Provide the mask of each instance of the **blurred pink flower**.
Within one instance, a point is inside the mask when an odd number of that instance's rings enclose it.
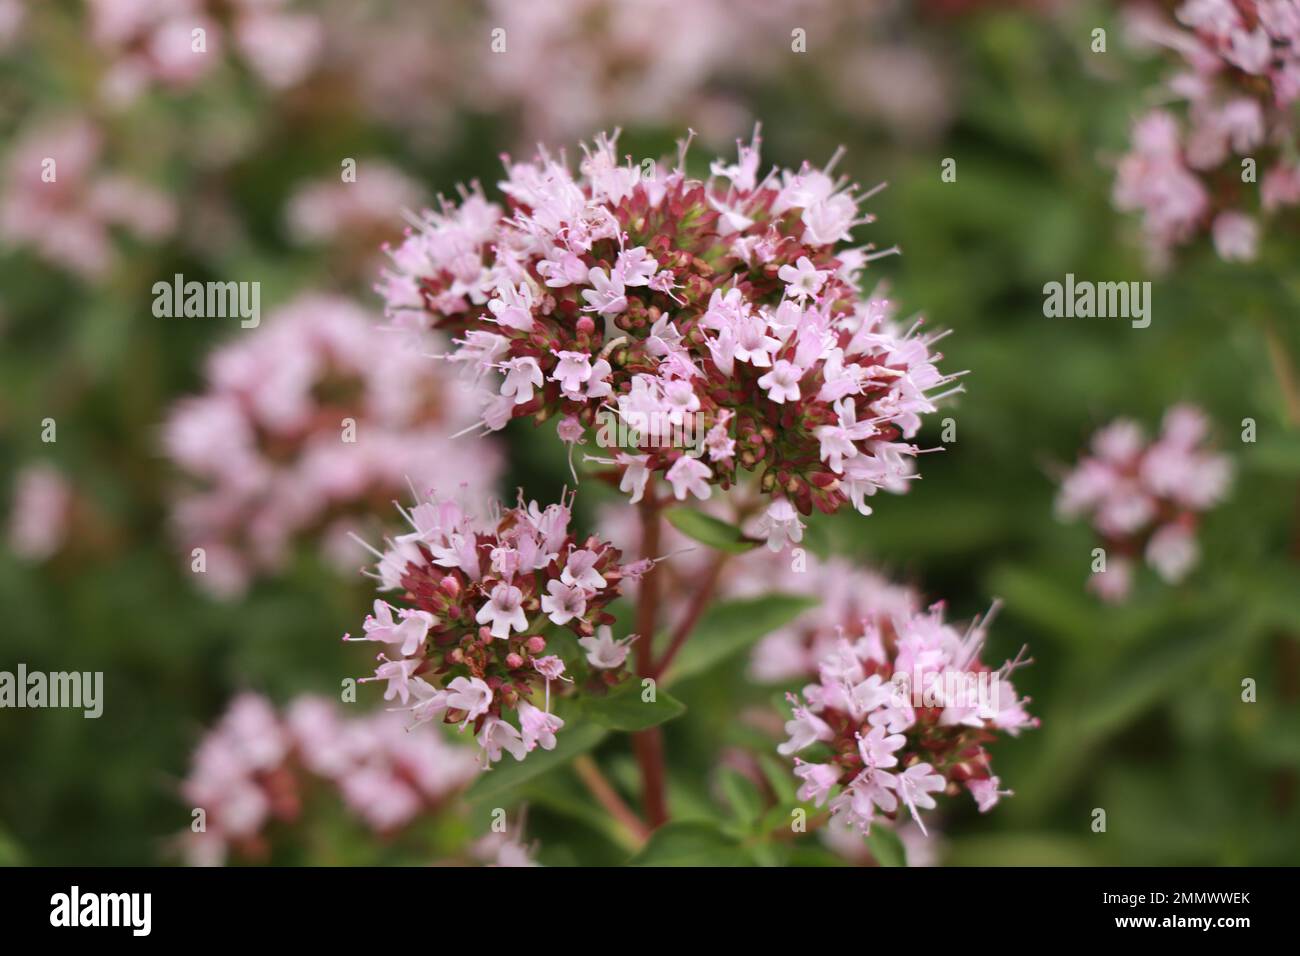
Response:
[[[1152,3],[1135,4],[1128,12],[1130,36],[1137,45],[1167,48],[1181,59],[1184,68],[1170,75],[1159,98],[1178,107],[1153,110],[1135,123],[1131,151],[1119,161],[1113,201],[1118,209],[1142,213],[1142,228],[1150,259],[1157,268],[1168,265],[1175,248],[1209,234],[1218,255],[1226,261],[1251,261],[1258,255],[1260,226],[1256,213],[1276,214],[1281,207],[1300,203],[1293,164],[1297,140],[1295,105],[1300,98],[1300,9],[1294,0],[1183,0],[1170,15]],[[1260,204],[1247,201],[1258,179]]]
[[[22,559],[34,562],[44,561],[60,551],[71,532],[73,491],[64,474],[52,465],[42,462],[27,465],[17,473],[9,524],[8,542],[11,550]]]
[[[312,70],[321,54],[325,40],[323,26],[315,15],[290,11],[288,0],[89,0],[91,41],[111,56],[111,66],[102,81],[102,90],[111,103],[128,104],[153,84],[173,90],[189,89],[219,66],[228,49],[237,52],[254,74],[271,89],[282,89],[298,83]]]
[[[169,456],[190,479],[175,500],[173,519],[176,539],[187,555],[197,546],[206,550],[207,572],[198,576],[199,584],[220,595],[238,594],[253,574],[277,572],[295,543],[307,540],[322,543],[327,558],[342,569],[356,569],[365,553],[342,532],[373,529],[373,516],[412,487],[468,483],[478,489],[491,488],[502,462],[494,444],[450,437],[472,422],[479,404],[471,387],[442,376],[423,355],[436,347],[435,339],[424,335],[408,349],[400,346],[394,333],[383,333],[363,310],[342,297],[304,296],[274,311],[256,330],[242,331],[208,358],[208,391],[178,403],[165,424],[162,441]]]
[[[99,172],[102,144],[98,130],[85,118],[67,118],[41,123],[22,132],[8,158],[6,179],[0,197],[0,239],[6,247],[31,247],[38,256],[87,280],[101,279],[117,260],[111,228],[121,227],[142,241],[157,242],[173,232],[178,214],[170,197],[132,178]]]
[[[1171,407],[1165,414],[1161,436],[1149,444],[1136,422],[1121,419],[1099,430],[1092,439],[1091,449],[1062,480],[1055,507],[1063,519],[1089,516],[1106,549],[1105,569],[1094,572],[1088,586],[1109,603],[1125,600],[1131,589],[1135,560],[1140,554],[1169,583],[1180,581],[1195,565],[1198,554],[1194,533],[1199,515],[1225,499],[1232,476],[1231,460],[1208,449],[1209,422],[1198,408],[1186,404]]]
[[[204,813],[203,828],[185,833],[181,843],[190,864],[221,865],[231,852],[252,857],[265,854],[263,831],[272,820],[292,823],[300,817],[303,790],[313,776],[334,785],[345,806],[372,830],[385,835],[411,822],[419,814],[433,811],[474,779],[478,771],[471,750],[451,744],[429,726],[412,732],[398,714],[382,713],[356,718],[341,718],[337,707],[324,698],[308,696],[296,698],[281,716],[264,697],[246,692],[233,700],[226,713],[195,749],[190,772],[180,787],[182,797]]]
[[[286,212],[288,230],[295,241],[306,244],[330,243],[345,240],[351,243],[360,236],[364,242],[380,237],[391,237],[394,227],[404,210],[417,208],[423,200],[423,192],[417,184],[398,169],[381,160],[362,158],[356,162],[356,181],[343,181],[338,174],[311,181],[299,187],[290,198]]]

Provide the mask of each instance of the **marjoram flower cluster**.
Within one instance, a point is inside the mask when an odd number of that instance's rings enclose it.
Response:
[[[901,492],[914,472],[915,433],[952,377],[939,373],[931,335],[894,323],[892,304],[882,294],[859,295],[859,275],[872,260],[897,250],[844,246],[856,226],[872,221],[859,210],[865,197],[827,168],[759,171],[758,135],[733,164],[714,162],[707,182],[686,176],[684,143],[675,167],[617,160],[614,140],[598,136],[574,174],[564,160],[542,152],[533,163],[506,163],[506,210],[488,201],[477,186],[425,213],[392,257],[380,287],[391,319],[399,327],[436,328],[453,336],[454,347],[444,358],[493,383],[481,418],[485,430],[498,430],[513,418],[556,421],[563,440],[581,444],[601,413],[616,415],[640,433],[663,435],[692,418],[705,441],[697,454],[670,442],[641,443],[596,461],[616,469],[621,488],[639,501],[651,476],[662,476],[678,500],[704,499],[752,474],[767,502],[762,531],[773,550],[802,537],[801,513],[833,512],[846,502],[869,514],[867,499],[880,490]]]

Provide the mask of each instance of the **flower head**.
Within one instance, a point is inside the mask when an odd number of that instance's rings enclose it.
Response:
[[[838,247],[852,228],[870,220],[858,212],[866,196],[827,169],[775,170],[757,177],[758,134],[736,167],[717,164],[706,182],[687,177],[683,158],[649,176],[616,156],[614,139],[598,136],[576,171],[544,151],[531,163],[506,162],[505,209],[489,203],[478,189],[463,191],[463,203],[429,210],[392,255],[382,291],[393,323],[444,329],[456,344],[448,358],[491,387],[482,412],[484,427],[495,431],[515,417],[563,420],[566,440],[576,444],[578,427],[597,428],[601,415],[619,420],[640,439],[601,462],[617,470],[620,487],[639,500],[652,476],[661,476],[677,499],[708,499],[713,488],[754,481],[764,495],[789,502],[798,513],[833,512],[846,502],[868,514],[865,498],[879,490],[904,491],[917,448],[910,441],[951,377],[936,371],[933,337],[894,325],[892,304],[880,294],[864,299],[857,290],[859,276],[872,260],[896,251]],[[707,438],[708,463],[670,436],[684,432]],[[791,537],[786,519],[772,530],[782,540]]]
[[[401,592],[399,609],[382,600],[365,626],[365,639],[385,641],[401,658],[381,657],[373,679],[388,681],[387,699],[398,699],[415,725],[434,719],[472,729],[489,765],[507,753],[520,760],[534,748],[552,749],[564,721],[551,712],[552,682],[565,681],[565,660],[547,651],[546,627],[564,627],[576,635],[584,649],[600,644],[591,666],[610,672],[595,679],[609,684],[618,680],[627,649],[620,644],[604,647],[613,617],[605,608],[619,596],[623,573],[618,550],[594,537],[579,541],[570,529],[570,501],[543,508],[531,501],[482,519],[471,514],[457,501],[434,496],[403,512],[412,530],[387,542],[387,551],[378,552],[374,576],[382,587]]]
[[[821,757],[796,757],[795,773],[803,782],[799,798],[829,803],[832,817],[864,833],[881,817],[896,821],[905,809],[924,831],[921,811],[936,807],[935,795],[965,785],[983,810],[995,803],[999,779],[993,776],[986,747],[998,731],[1015,735],[1038,722],[1027,715],[1008,678],[1023,662],[1018,658],[994,672],[980,661],[988,618],[977,621],[963,634],[944,621],[942,604],[923,612],[901,614],[884,623],[864,618],[854,631],[842,630],[835,647],[821,659],[816,680],[805,688],[801,700],[792,696],[793,716],[785,725],[790,739],[778,747],[780,754],[809,754],[816,748]]]
[[[1168,409],[1159,438],[1149,443],[1136,423],[1120,419],[1095,433],[1090,450],[1062,480],[1055,507],[1062,518],[1089,517],[1105,548],[1105,566],[1096,568],[1088,586],[1109,603],[1125,600],[1131,590],[1134,561],[1142,555],[1166,582],[1177,583],[1195,566],[1198,554],[1194,533],[1200,514],[1219,503],[1227,495],[1232,473],[1231,460],[1207,447],[1208,421],[1199,409],[1185,404]]]
[[[1300,98],[1300,16],[1293,0],[1263,0],[1259,3],[1230,0],[1185,0],[1175,6],[1172,18],[1146,5],[1136,5],[1130,16],[1130,33],[1139,44],[1167,48],[1182,60],[1181,69],[1171,75],[1159,97],[1171,107],[1151,110],[1134,123],[1131,150],[1118,164],[1113,201],[1120,210],[1139,212],[1149,256],[1157,266],[1168,263],[1175,248],[1207,234],[1222,260],[1253,260],[1258,252],[1262,218],[1275,214],[1279,208],[1300,204],[1300,186],[1295,159],[1297,132],[1295,105]],[[1242,182],[1247,161],[1252,172],[1259,166],[1259,204],[1247,199],[1256,189],[1231,188],[1232,181]]]

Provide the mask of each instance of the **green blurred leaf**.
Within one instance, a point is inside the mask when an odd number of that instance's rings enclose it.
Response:
[[[590,697],[583,701],[582,711],[603,726],[616,730],[632,732],[656,726],[683,714],[687,708],[680,701],[656,687],[654,700],[649,702],[642,700],[642,689],[638,680],[630,679],[624,687],[605,697]]]
[[[665,510],[665,517],[674,528],[691,538],[717,550],[735,554],[741,554],[753,549],[759,542],[746,538],[740,528],[691,508],[675,507]]]
[[[906,851],[901,841],[894,830],[883,826],[875,826],[865,839],[872,856],[881,867],[907,867]]]
[[[815,598],[781,594],[722,602],[707,611],[697,626],[696,632],[685,645],[665,679],[665,684],[687,679],[708,670],[753,644],[761,638],[787,624],[803,612],[817,603]]]
[[[763,808],[763,799],[754,783],[737,771],[728,767],[720,771],[719,784],[734,817],[747,829],[761,817]]]
[[[735,867],[752,865],[754,861],[738,841],[726,835],[716,825],[698,821],[667,824],[656,831],[643,849],[629,861],[629,865],[640,866],[718,866]]]
[[[788,765],[767,753],[758,753],[757,758],[765,779],[781,803],[793,806],[798,802],[794,777]]]

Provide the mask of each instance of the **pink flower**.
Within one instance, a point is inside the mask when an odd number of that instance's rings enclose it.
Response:
[[[785,730],[791,739],[778,747],[778,752],[785,756],[802,750],[818,741],[830,741],[834,736],[828,725],[820,718],[805,708],[796,708],[792,719],[785,723]]]
[[[828,798],[830,791],[838,782],[839,772],[831,765],[807,763],[796,761],[795,775],[805,781],[796,794],[801,801],[813,801],[815,806],[821,807]]]
[[[536,360],[530,356],[511,360],[505,363],[506,375],[501,387],[501,395],[508,397],[513,396],[515,405],[523,405],[532,401],[534,389],[542,386],[543,382],[542,372]]]
[[[552,655],[535,659],[534,668],[548,681],[561,679],[565,669],[564,662],[557,656]]]
[[[628,654],[631,638],[620,641],[613,640],[610,626],[601,626],[596,629],[595,635],[581,638],[578,643],[587,653],[587,659],[591,666],[598,669],[615,669],[623,666]]]
[[[755,527],[755,534],[765,539],[767,547],[774,552],[780,552],[790,543],[798,543],[802,540],[804,527],[793,505],[786,498],[778,498],[772,501]]]
[[[616,460],[623,468],[620,484],[620,490],[630,495],[629,504],[635,504],[641,500],[649,477],[649,471],[647,467],[649,455],[633,455],[625,453],[619,453]]]
[[[486,713],[493,700],[493,692],[485,682],[478,678],[457,677],[448,684],[446,702],[448,709],[464,711],[465,715],[464,721],[467,723]]]
[[[826,271],[818,271],[808,256],[803,256],[793,265],[784,265],[778,271],[778,278],[787,284],[787,295],[801,301],[817,295],[825,284],[826,280],[830,273]],[[849,208],[855,212],[857,208],[849,201]],[[838,241],[838,236],[830,242]]]
[[[886,729],[876,726],[865,735],[858,735],[858,748],[865,766],[874,769],[887,769],[897,766],[899,761],[894,753],[906,744],[906,738],[901,734],[886,735]]]
[[[0,247],[29,247],[37,256],[88,281],[101,280],[118,261],[112,230],[120,228],[143,242],[156,243],[174,232],[177,216],[174,203],[167,195],[136,179],[101,171],[102,136],[87,118],[65,118],[22,129],[9,150],[6,183],[0,194]]]
[[[1215,218],[1212,228],[1214,246],[1220,257],[1226,261],[1252,261],[1257,257],[1258,247],[1258,227],[1255,220],[1241,213],[1225,212]]]
[[[476,622],[482,624],[490,623],[492,638],[507,638],[512,630],[523,631],[527,630],[528,624],[526,616],[522,608],[523,594],[518,587],[502,582],[493,589],[489,601],[480,608],[476,615]]]
[[[15,554],[29,561],[43,561],[53,556],[64,546],[72,529],[71,524],[73,497],[72,488],[61,472],[47,462],[25,466],[17,475],[9,528],[9,544]]]
[[[707,499],[712,492],[707,480],[713,475],[709,468],[697,459],[684,455],[678,459],[668,471],[666,477],[672,488],[676,500],[684,500],[691,494],[700,499]]]
[[[476,739],[483,751],[489,763],[498,762],[502,757],[504,752],[508,752],[518,761],[523,760],[529,749],[522,738],[519,730],[503,720],[489,716],[484,721]]]
[[[403,660],[391,661],[384,658],[382,663],[377,667],[373,678],[366,678],[362,680],[384,680],[388,682],[384,696],[384,700],[392,700],[395,696],[405,705],[410,695],[409,682],[414,671],[419,665],[419,660]]]
[[[563,625],[576,617],[580,619],[586,612],[586,595],[581,587],[553,580],[548,583],[548,594],[541,598],[541,610],[547,614],[552,622],[558,625]]]
[[[427,612],[417,611],[406,614],[399,623],[393,619],[391,606],[386,601],[376,600],[374,604],[374,615],[366,620],[363,626],[367,639],[401,645],[400,652],[404,657],[412,656],[426,638],[429,628],[433,624],[432,617]]]
[[[607,581],[595,568],[601,556],[597,552],[585,549],[570,552],[560,577],[562,583],[592,591],[598,591],[606,587]]]
[[[1296,35],[1293,3],[1250,6],[1254,21],[1248,25],[1238,8],[1226,0],[1188,0],[1177,7],[1173,22],[1147,9],[1131,16],[1134,36],[1175,52],[1185,62],[1170,77],[1158,98],[1173,103],[1172,108],[1152,112],[1135,124],[1132,151],[1119,162],[1114,198],[1117,208],[1141,212],[1150,257],[1157,267],[1167,264],[1174,248],[1208,233],[1219,256],[1228,261],[1251,261],[1257,256],[1260,229],[1248,194],[1223,185],[1242,176],[1246,161],[1267,168],[1260,190],[1260,207],[1267,212],[1288,201],[1292,190],[1283,164],[1294,151],[1297,129],[1293,106],[1300,94],[1300,44]]]
[[[946,786],[946,779],[941,775],[933,772],[934,768],[928,763],[920,763],[910,767],[895,777],[897,791],[900,799],[911,808],[913,817],[924,831],[924,825],[917,808],[930,809],[937,805],[930,793],[943,791]]]
[[[611,274],[600,268],[591,268],[587,279],[594,288],[582,291],[582,296],[589,304],[588,310],[607,316],[616,315],[626,310],[628,303],[624,280],[621,274],[616,270]]]
[[[584,384],[590,380],[592,372],[589,356],[584,353],[571,351],[557,351],[553,353],[559,361],[549,380],[559,382],[563,391],[575,395],[580,395]]]
[[[1000,785],[1000,779],[994,776],[988,778],[967,780],[966,785],[972,796],[976,801],[979,811],[985,813],[998,803],[999,799],[1003,796],[1013,796],[1012,792],[998,789]]]
[[[1198,549],[1194,534],[1182,525],[1170,524],[1162,527],[1153,534],[1147,544],[1145,555],[1147,563],[1153,567],[1166,582],[1175,583],[1183,579],[1198,560]]]
[[[1197,516],[1225,498],[1232,475],[1231,460],[1208,449],[1209,424],[1203,412],[1191,406],[1179,404],[1166,413],[1159,438],[1149,443],[1136,423],[1120,419],[1098,431],[1091,442],[1093,454],[1084,457],[1062,480],[1056,508],[1062,517],[1089,516],[1105,547],[1106,566],[1095,571],[1087,584],[1103,601],[1120,602],[1131,593],[1134,572],[1133,555],[1144,553],[1147,562],[1169,583],[1180,581],[1197,562],[1198,552],[1194,534]]]
[[[529,752],[539,745],[545,750],[553,750],[556,746],[556,732],[564,727],[564,721],[555,715],[545,712],[525,701],[520,703],[519,709],[522,731],[522,739],[525,747]]]
[[[798,402],[800,398],[799,382],[804,374],[804,370],[784,359],[776,362],[771,371],[758,379],[758,383],[767,393],[770,400],[781,405],[787,401]]]
[[[1134,573],[1134,562],[1124,557],[1116,555],[1108,558],[1104,569],[1093,572],[1087,582],[1088,589],[1095,593],[1102,601],[1113,604],[1120,603],[1127,599],[1131,593]]]

